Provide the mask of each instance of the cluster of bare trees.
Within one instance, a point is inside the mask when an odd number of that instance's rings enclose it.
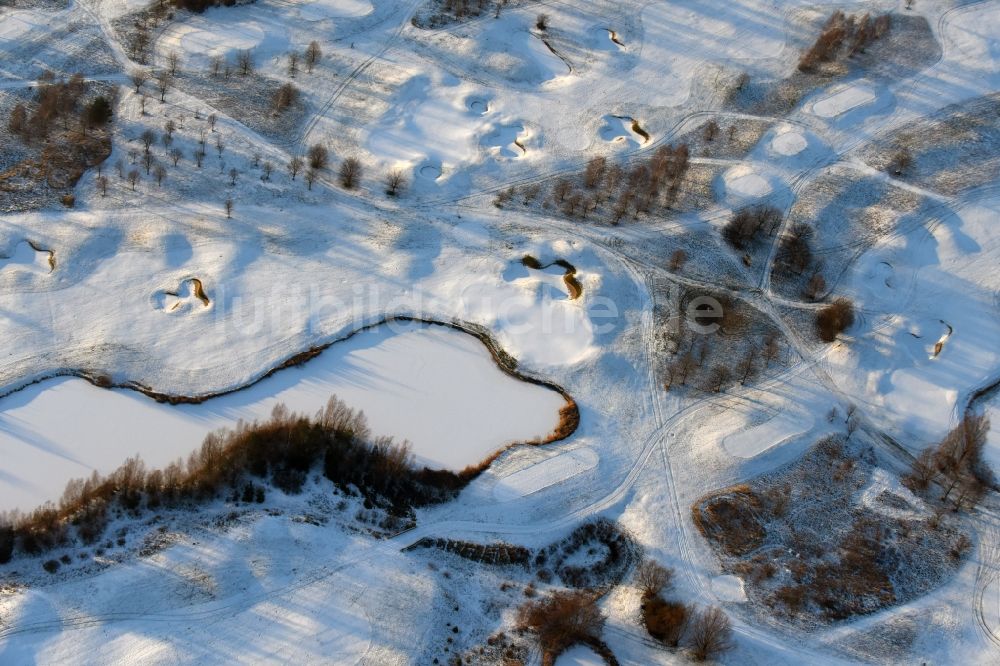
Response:
[[[541,184],[526,185],[519,189],[512,188],[499,192],[493,204],[501,208],[518,198],[526,206],[540,199],[544,207],[554,206],[568,218],[587,219],[592,216],[602,217],[612,224],[618,225],[628,214],[636,218],[641,215],[653,213],[658,208],[669,208],[676,200],[689,165],[689,151],[686,144],[661,146],[649,159],[642,161],[627,169],[615,164],[609,164],[605,157],[595,157],[589,161],[582,173],[572,177],[558,178],[552,185],[548,196],[544,196]]]
[[[707,392],[718,392],[735,383],[747,384],[781,357],[781,349],[777,332],[769,329],[759,339],[748,339],[747,333],[751,323],[752,312],[747,305],[725,294],[718,294],[712,297],[688,295],[681,304],[681,309],[667,337],[673,348],[673,356],[664,369],[664,387],[667,391],[677,387],[691,386]]]
[[[986,416],[969,414],[935,446],[926,448],[914,461],[910,473],[902,480],[911,490],[928,495],[933,487],[939,488],[939,498],[942,503],[950,503],[954,511],[974,509],[996,482],[993,473],[983,457],[990,424]]]
[[[272,106],[276,112],[280,113],[292,107],[299,100],[299,90],[292,84],[286,82],[280,86],[274,94],[272,100]]]
[[[725,241],[734,248],[743,251],[760,239],[773,236],[779,227],[781,220],[781,212],[772,206],[764,205],[753,205],[735,211],[723,229],[722,235]]]
[[[635,581],[642,594],[641,610],[643,622],[649,635],[669,648],[676,648],[685,642],[695,660],[702,661],[715,657],[732,648],[731,621],[721,609],[711,607],[699,612],[694,606],[664,597],[664,592],[672,587],[673,571],[651,560],[646,560],[636,568]]]
[[[816,41],[802,56],[797,67],[803,72],[813,72],[823,63],[833,61],[842,56],[849,57],[863,52],[866,47],[890,31],[891,21],[889,14],[881,15],[874,19],[867,13],[859,18],[853,15],[845,15],[843,11],[837,9],[829,17]]]
[[[813,230],[810,226],[802,223],[797,223],[789,226],[781,240],[776,260],[778,268],[796,275],[801,275],[813,266],[814,256],[811,245]]]
[[[295,78],[299,71],[299,62],[304,60],[308,73],[312,73],[322,56],[322,51],[317,41],[312,41],[301,55],[298,51],[292,51],[288,53],[288,73],[291,78]]]
[[[386,438],[372,437],[364,416],[332,397],[325,408],[312,418],[290,412],[282,405],[276,406],[269,421],[241,424],[234,430],[211,433],[185,463],[179,460],[160,470],[147,470],[139,458],[131,458],[107,477],[95,473],[87,479],[71,481],[58,505],[47,504],[27,514],[0,514],[0,563],[7,561],[16,550],[31,556],[78,540],[88,545],[100,538],[115,507],[135,514],[194,501],[209,501],[255,478],[268,482],[290,493],[298,493],[310,471],[320,470],[339,487],[361,493],[369,503],[400,515],[411,513],[413,507],[450,499],[465,482],[458,474],[415,467],[408,446]]]
[[[99,97],[85,105],[81,102],[89,87],[81,74],[75,74],[68,80],[58,79],[48,71],[39,77],[31,109],[24,103],[15,104],[8,119],[8,129],[27,143],[46,140],[52,132],[57,130],[68,131],[78,122],[82,132],[93,126],[106,124],[112,117],[111,104],[107,98]]]

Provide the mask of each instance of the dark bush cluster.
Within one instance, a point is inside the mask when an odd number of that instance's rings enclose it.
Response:
[[[606,619],[597,604],[597,595],[587,590],[571,591],[557,591],[544,598],[528,601],[518,609],[516,619],[517,627],[534,635],[542,654],[542,664],[553,665],[558,656],[572,646],[581,643],[589,645],[604,655],[607,663],[618,664],[613,655],[600,638]]]
[[[245,501],[263,502],[263,487],[251,481],[255,478],[270,483],[288,493],[298,493],[310,472],[318,469],[344,492],[364,496],[366,508],[379,507],[398,517],[412,514],[412,508],[451,499],[477,471],[459,473],[415,467],[408,447],[385,437],[372,437],[364,417],[333,397],[325,408],[312,418],[291,413],[279,404],[268,421],[241,424],[234,430],[224,430],[210,434],[184,465],[179,461],[162,469],[147,471],[140,458],[131,458],[110,475],[70,481],[57,507],[49,503],[27,514],[0,517],[0,560],[9,559],[16,550],[28,554],[38,554],[76,538],[86,544],[94,543],[103,536],[111,512],[117,508],[137,514],[145,509],[209,500],[224,495],[240,497]]]
[[[818,311],[816,317],[816,329],[818,337],[824,342],[829,343],[834,341],[838,335],[852,326],[855,320],[854,306],[848,299],[841,297]]]
[[[532,553],[528,548],[507,543],[480,544],[473,542],[440,538],[424,538],[404,550],[413,550],[423,548],[434,548],[455,554],[466,559],[484,564],[497,565],[516,565],[527,566],[530,562]]]
[[[776,231],[781,220],[781,212],[772,206],[758,205],[743,208],[735,212],[725,226],[722,233],[724,240],[735,249],[744,250],[761,238],[773,236]]]
[[[535,564],[539,567],[550,566],[567,586],[578,588],[608,589],[621,581],[637,559],[640,548],[631,536],[619,528],[617,524],[609,520],[603,518],[581,525],[565,538],[536,553]]]

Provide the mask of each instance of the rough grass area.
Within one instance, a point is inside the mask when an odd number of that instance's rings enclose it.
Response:
[[[873,167],[891,173],[894,177],[949,195],[957,195],[963,191],[993,182],[1000,169],[1000,92],[946,107],[933,116],[906,124],[900,131],[865,146],[860,152],[860,158]],[[898,154],[905,151],[910,156],[911,164],[907,169],[894,169]]]
[[[743,159],[758,144],[763,136],[773,125],[773,121],[769,119],[758,119],[738,117],[733,119],[723,114],[716,117],[709,118],[701,125],[689,131],[675,136],[674,140],[688,145],[692,156],[716,159]]]
[[[737,486],[716,491],[699,499],[692,507],[693,522],[717,552],[725,571],[745,579],[747,594],[764,615],[776,613],[800,624],[818,624],[870,613],[911,600],[930,591],[956,569],[968,541],[948,519],[936,514],[876,463],[873,450],[830,437],[817,443],[804,457],[789,466]]]
[[[808,255],[800,261],[786,252],[779,252],[771,272],[772,290],[787,298],[813,300],[805,297],[810,279],[815,275],[822,275],[830,292],[855,259],[881,239],[911,230],[933,218],[936,208],[932,201],[878,178],[863,176],[853,169],[833,167],[817,178],[803,190],[787,215],[784,240],[797,228],[803,231]]]
[[[284,111],[276,112],[272,102],[282,82],[253,73],[243,76],[235,73],[228,77],[188,72],[182,72],[175,78],[175,85],[191,95],[201,100],[269,139],[286,142],[292,141],[306,118],[308,109],[300,98]]]

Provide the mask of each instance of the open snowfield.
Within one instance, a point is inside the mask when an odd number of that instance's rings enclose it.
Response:
[[[689,636],[670,649],[646,632],[633,561],[602,586],[578,582],[612,548],[600,540],[563,552],[551,548],[590,520],[608,519],[636,543],[636,553],[674,570],[669,600],[722,609],[732,621],[732,645],[709,664],[996,663],[1000,660],[1000,505],[995,487],[961,511],[966,485],[943,498],[944,470],[924,492],[903,482],[915,459],[971,414],[992,419],[981,459],[1000,475],[1000,101],[1000,0],[816,2],[759,0],[554,3],[517,0],[457,18],[438,0],[265,0],[161,15],[148,0],[31,0],[0,11],[0,664],[348,663],[353,664],[542,663],[535,635],[516,630],[519,605],[584,586],[606,619],[591,641],[557,654],[556,666],[607,664],[601,645],[622,664],[685,664],[695,649]],[[69,479],[110,472],[136,453],[153,469],[190,456],[210,431],[268,417],[277,403],[314,415],[332,395],[366,414],[372,433],[410,442],[416,467],[456,471],[490,460],[434,501],[392,507],[318,465],[303,475],[299,493],[252,474],[219,492],[176,504],[127,503],[125,494],[88,507],[104,521],[97,537],[84,539],[79,515],[62,521],[66,538],[31,553],[22,534],[5,562],[6,512],[57,501]],[[872,591],[867,611],[841,618],[791,598],[809,556],[840,558],[850,544],[835,540],[825,518],[840,519],[854,535],[941,527],[940,579],[911,595],[902,574]],[[67,185],[46,171],[83,125],[73,116],[53,121],[46,144],[7,122],[24,103],[31,132],[43,70],[84,75],[85,101],[105,94],[114,112],[106,130],[112,154]],[[888,33],[809,72],[797,66],[836,8],[856,17],[890,15]],[[723,490],[753,509],[728,552],[692,509]],[[822,443],[836,440],[846,459],[823,470],[812,487],[781,491],[781,480]],[[736,211],[774,207],[775,228],[740,245],[723,235]],[[853,303],[854,320],[825,343],[816,326],[818,312],[842,296]],[[793,522],[860,469],[831,515],[806,524]],[[674,183],[672,151],[683,142],[689,151]],[[328,148],[329,164],[310,167],[309,148]],[[206,399],[198,404],[157,403],[150,395]],[[344,181],[349,156],[361,166],[356,184]],[[286,83],[297,93],[285,109],[277,101]],[[659,169],[657,185],[645,203],[643,185]],[[570,398],[580,420],[559,421]],[[304,50],[314,40],[322,52],[308,65]],[[802,268],[792,237],[810,248]],[[321,347],[308,361],[271,372]]]

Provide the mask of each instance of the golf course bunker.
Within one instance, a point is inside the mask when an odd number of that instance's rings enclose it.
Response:
[[[508,125],[499,125],[494,128],[482,138],[480,145],[494,153],[494,157],[513,159],[522,157],[527,153],[523,142],[527,137],[524,125],[517,123]]]
[[[276,404],[283,403],[292,411],[313,415],[334,395],[366,415],[373,433],[410,441],[417,462],[435,468],[461,469],[479,463],[510,443],[546,440],[560,424],[560,412],[569,402],[554,388],[524,381],[500,369],[481,339],[449,326],[395,321],[361,330],[318,353],[302,354],[309,360],[298,366],[280,370],[245,388],[194,404],[164,404],[133,390],[100,388],[79,377],[60,377],[44,380],[0,399],[0,510],[32,508],[44,501],[58,499],[69,479],[90,475],[93,469],[106,474],[138,452],[149,467],[160,468],[198,448],[206,434],[220,427],[234,427],[238,420],[266,419]],[[234,365],[245,360],[233,357]]]
[[[13,249],[9,256],[0,253],[0,272],[8,268],[19,267],[35,273],[48,274],[54,270],[56,265],[54,252],[43,249],[30,241],[25,240],[18,243]]]
[[[544,264],[531,255],[526,255],[521,259],[520,264],[523,268],[548,274],[561,275],[570,300],[575,300],[583,294],[583,287],[576,276],[577,270],[573,265],[562,259],[557,259],[551,262]],[[504,276],[508,282],[518,278],[527,276],[509,270]]]
[[[638,146],[648,143],[651,137],[641,126],[637,120],[629,116],[605,115],[603,119],[603,124],[599,130],[599,134],[603,140],[611,142],[628,142]]]
[[[212,304],[205,291],[202,281],[197,278],[188,278],[183,280],[177,290],[166,290],[158,292],[154,295],[153,302],[156,309],[168,312],[174,312],[186,310],[191,306],[200,306],[206,308]]]

